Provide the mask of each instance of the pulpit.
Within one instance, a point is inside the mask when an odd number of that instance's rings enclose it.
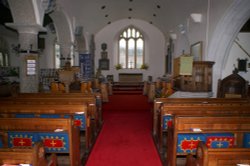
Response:
[[[74,68],[70,66],[70,63],[66,63],[65,66],[65,68],[61,70],[59,70],[59,81],[63,83],[64,83],[65,87],[65,92],[68,93],[69,93],[69,88],[70,84],[74,82],[75,80],[75,76],[78,71],[79,73],[79,68]]]
[[[59,72],[59,80],[65,84],[65,92],[68,93],[69,93],[69,86],[74,80],[74,73],[76,72],[69,70],[63,70]]]

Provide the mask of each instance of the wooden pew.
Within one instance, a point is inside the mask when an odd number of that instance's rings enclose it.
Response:
[[[233,107],[237,107],[249,103],[249,99],[232,99],[212,98],[159,98],[154,100],[153,121],[153,136],[156,143],[160,152],[162,152],[163,144],[163,136],[165,131],[166,133],[166,129],[164,129],[163,119],[166,115],[171,114],[181,114],[185,115],[200,114],[207,114],[207,110],[212,109],[212,114],[217,109],[221,108],[221,105],[229,105],[225,107],[228,109],[226,110],[223,108],[226,111],[232,110],[230,105],[236,105]],[[249,110],[248,112],[249,107],[247,107],[244,112],[246,113],[250,112]],[[239,113],[236,110],[235,114]],[[203,107],[203,106],[207,106],[208,107]],[[203,108],[200,107],[202,106]],[[219,113],[221,112],[220,110]]]
[[[79,101],[82,101],[88,104],[88,110],[91,112],[92,116],[91,114],[92,119],[96,119],[98,128],[99,130],[102,125],[103,121],[102,116],[102,99],[101,94],[97,93],[93,94],[72,93],[19,93],[17,97],[20,98],[57,98],[63,100],[61,101],[65,101],[72,102],[72,100],[77,100],[82,99]]]
[[[108,90],[109,89],[108,85],[109,87],[108,83],[101,83],[100,87],[102,99],[103,102],[109,102],[109,100],[108,93],[109,95]]]
[[[91,119],[95,121],[96,130],[99,131],[101,127],[103,122],[102,113],[102,102],[101,95],[95,94],[96,95],[91,94],[85,95],[87,94],[77,93],[19,93],[17,97],[17,99],[23,98],[24,99],[28,98],[29,100],[31,99],[35,99],[35,97],[38,101],[40,99],[46,100],[43,98],[48,98],[48,100],[59,98],[57,99],[69,104],[71,103],[78,102],[82,101],[82,102],[87,104],[88,105],[88,109],[91,115]],[[13,100],[13,98],[9,99],[12,100]]]
[[[188,154],[188,153],[186,148],[186,152],[177,153],[177,147],[181,148],[185,146],[185,141],[182,141],[178,146],[178,138],[179,134],[192,134],[194,138],[195,134],[202,134],[200,135],[215,133],[233,133],[235,140],[231,143],[236,147],[242,147],[243,143],[243,134],[249,132],[250,132],[250,116],[220,116],[183,116],[179,116],[175,115],[173,118],[173,125],[168,128],[167,145],[168,143],[167,152],[167,165],[170,166],[176,165],[177,156],[184,156]],[[195,143],[197,143],[190,138],[190,140],[186,139],[190,144],[189,149],[194,150],[195,148]],[[191,148],[191,142],[193,146]]]
[[[37,140],[43,142],[45,149],[47,153],[68,153],[69,155],[70,165],[75,166],[81,166],[80,153],[80,131],[78,127],[74,126],[73,119],[71,118],[58,118],[54,119],[40,118],[0,118],[0,132],[3,133],[4,141],[4,147],[11,145],[15,147],[19,145],[32,146],[33,142]]]
[[[0,148],[0,163],[1,165],[6,164],[16,165],[23,164],[29,164],[33,166],[57,166],[57,159],[55,154],[53,154],[49,157],[46,158],[45,154],[45,150],[43,144],[40,142],[36,142],[38,143],[35,143],[34,147],[30,148],[21,148],[23,149],[17,148]]]
[[[66,105],[64,104],[72,105],[76,104],[77,105],[81,104],[85,106],[86,104],[87,106],[88,113],[93,121],[96,128],[95,130],[97,131],[100,130],[102,123],[102,119],[101,108],[98,108],[95,103],[97,103],[96,102],[95,98],[91,97],[83,97],[85,98],[79,97],[57,97],[57,95],[45,95],[44,98],[41,94],[41,96],[35,95],[35,97],[31,96],[22,97],[8,98],[3,98],[0,102],[1,103],[12,103],[19,104],[17,103],[34,104],[45,104],[49,105],[54,104],[61,104]]]
[[[16,104],[0,102],[0,117],[28,117],[26,116],[34,117],[38,117],[63,118],[70,115],[71,116],[75,118],[74,123],[75,125],[80,127],[81,130],[85,132],[85,148],[86,152],[88,152],[93,144],[94,144],[95,139],[94,132],[91,127],[90,124],[90,118],[87,112],[87,108],[86,105],[80,104],[76,105],[76,104],[71,105],[55,104],[41,104],[33,103],[29,104],[25,103],[14,103]]]
[[[153,82],[145,81],[143,87],[143,95],[147,95],[148,97],[148,102],[153,102],[157,95],[156,96],[156,91],[161,89],[163,87],[160,87],[161,82]]]
[[[154,100],[153,117],[153,135],[156,135],[157,129],[158,119],[158,115],[160,107],[163,106],[164,103],[198,103],[202,104],[217,103],[246,103],[250,102],[250,99],[230,98],[157,98]]]
[[[67,109],[68,110],[73,108],[76,110],[71,110],[68,113],[73,114],[75,111],[75,113],[84,112],[85,114],[88,118],[84,118],[88,121],[88,125],[84,123],[84,127],[86,127],[85,137],[86,139],[86,150],[88,151],[93,144],[99,131],[100,131],[102,123],[100,119],[98,114],[96,114],[96,101],[94,97],[92,96],[79,95],[78,93],[70,95],[66,95],[38,93],[32,93],[28,94],[22,94],[23,97],[2,98],[0,102],[2,106],[7,104],[9,108],[13,109],[12,114],[16,107],[11,106],[9,105],[16,104],[22,104],[29,105],[29,108],[26,109],[26,113],[29,109],[29,113],[32,113],[33,108],[37,106],[31,106],[34,105],[39,105],[42,110],[47,112],[47,108],[50,108],[52,110],[58,109],[61,111],[57,111],[54,113],[59,114],[57,113],[67,114]],[[49,105],[49,107],[46,106],[46,107],[40,105]],[[77,108],[73,105],[78,105],[79,108]],[[62,110],[66,110],[66,112],[62,112]],[[23,109],[20,113],[23,113]],[[52,112],[48,112],[46,113],[50,113]],[[36,113],[38,113],[37,110]]]
[[[204,142],[199,142],[197,147],[196,156],[189,154],[187,157],[186,166],[219,166],[230,165],[235,166],[238,164],[250,164],[250,149],[248,148],[241,148],[237,147],[231,148],[208,148],[205,144]]]
[[[158,123],[157,133],[155,137],[156,143],[158,146],[160,152],[162,152],[163,146],[164,135],[167,131],[167,123],[173,123],[170,121],[166,123],[164,119],[165,118],[169,120],[169,116],[171,120],[171,115],[177,115],[194,116],[201,115],[205,116],[209,115],[222,115],[220,116],[227,115],[233,115],[233,116],[241,114],[244,115],[250,115],[250,104],[248,103],[235,103],[231,104],[225,103],[203,104],[195,104],[197,103],[189,104],[180,104],[174,103],[176,104],[164,104],[158,117],[158,121],[163,123]]]

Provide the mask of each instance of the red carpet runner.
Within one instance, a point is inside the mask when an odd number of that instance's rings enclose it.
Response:
[[[148,104],[146,96],[141,95],[114,95],[110,97],[110,102],[103,105],[103,109],[104,123],[102,130],[99,135],[95,145],[92,151],[86,164],[88,166],[161,166],[162,164],[159,156],[156,149],[152,138],[151,133],[152,120],[150,110],[151,106]]]

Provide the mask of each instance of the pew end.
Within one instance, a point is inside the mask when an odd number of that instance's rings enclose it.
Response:
[[[185,166],[198,166],[197,161],[196,163],[196,159],[192,154],[188,154],[186,160],[186,162]]]
[[[80,146],[80,131],[79,127],[75,126],[72,118],[54,118],[56,119],[50,118],[0,118],[0,131],[7,134],[5,134],[7,141],[8,145],[4,145],[4,147],[15,148],[27,149],[33,147],[36,142],[39,141],[43,142],[44,147],[46,154],[51,154],[55,153],[59,155],[60,154],[65,154],[69,160],[69,165],[81,165]],[[51,160],[55,161],[55,158],[52,154]],[[57,163],[53,162],[50,164]]]
[[[217,166],[230,165],[234,166],[240,164],[250,164],[250,149],[248,148],[241,148],[237,147],[229,148],[208,148],[205,144],[204,142],[200,141],[198,144],[196,153],[196,157],[193,156],[195,155],[189,154],[186,159],[186,166]]]
[[[29,164],[33,166],[56,166],[57,164],[57,157],[55,154],[51,154],[48,158],[46,158],[45,151],[43,144],[40,142],[36,142],[33,148],[1,148],[0,151],[0,164],[3,165],[5,164],[10,165],[8,164],[14,165],[25,164]]]

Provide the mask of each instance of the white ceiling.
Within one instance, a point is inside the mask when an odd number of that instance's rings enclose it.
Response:
[[[140,19],[145,21],[157,27],[165,34],[175,29],[181,24],[186,24],[187,20],[190,16],[191,13],[201,13],[206,11],[207,5],[207,0],[58,0],[57,2],[59,9],[65,10],[71,19],[74,19],[76,26],[83,26],[84,31],[91,33],[95,33],[97,32],[107,25],[118,20],[123,19]]]

